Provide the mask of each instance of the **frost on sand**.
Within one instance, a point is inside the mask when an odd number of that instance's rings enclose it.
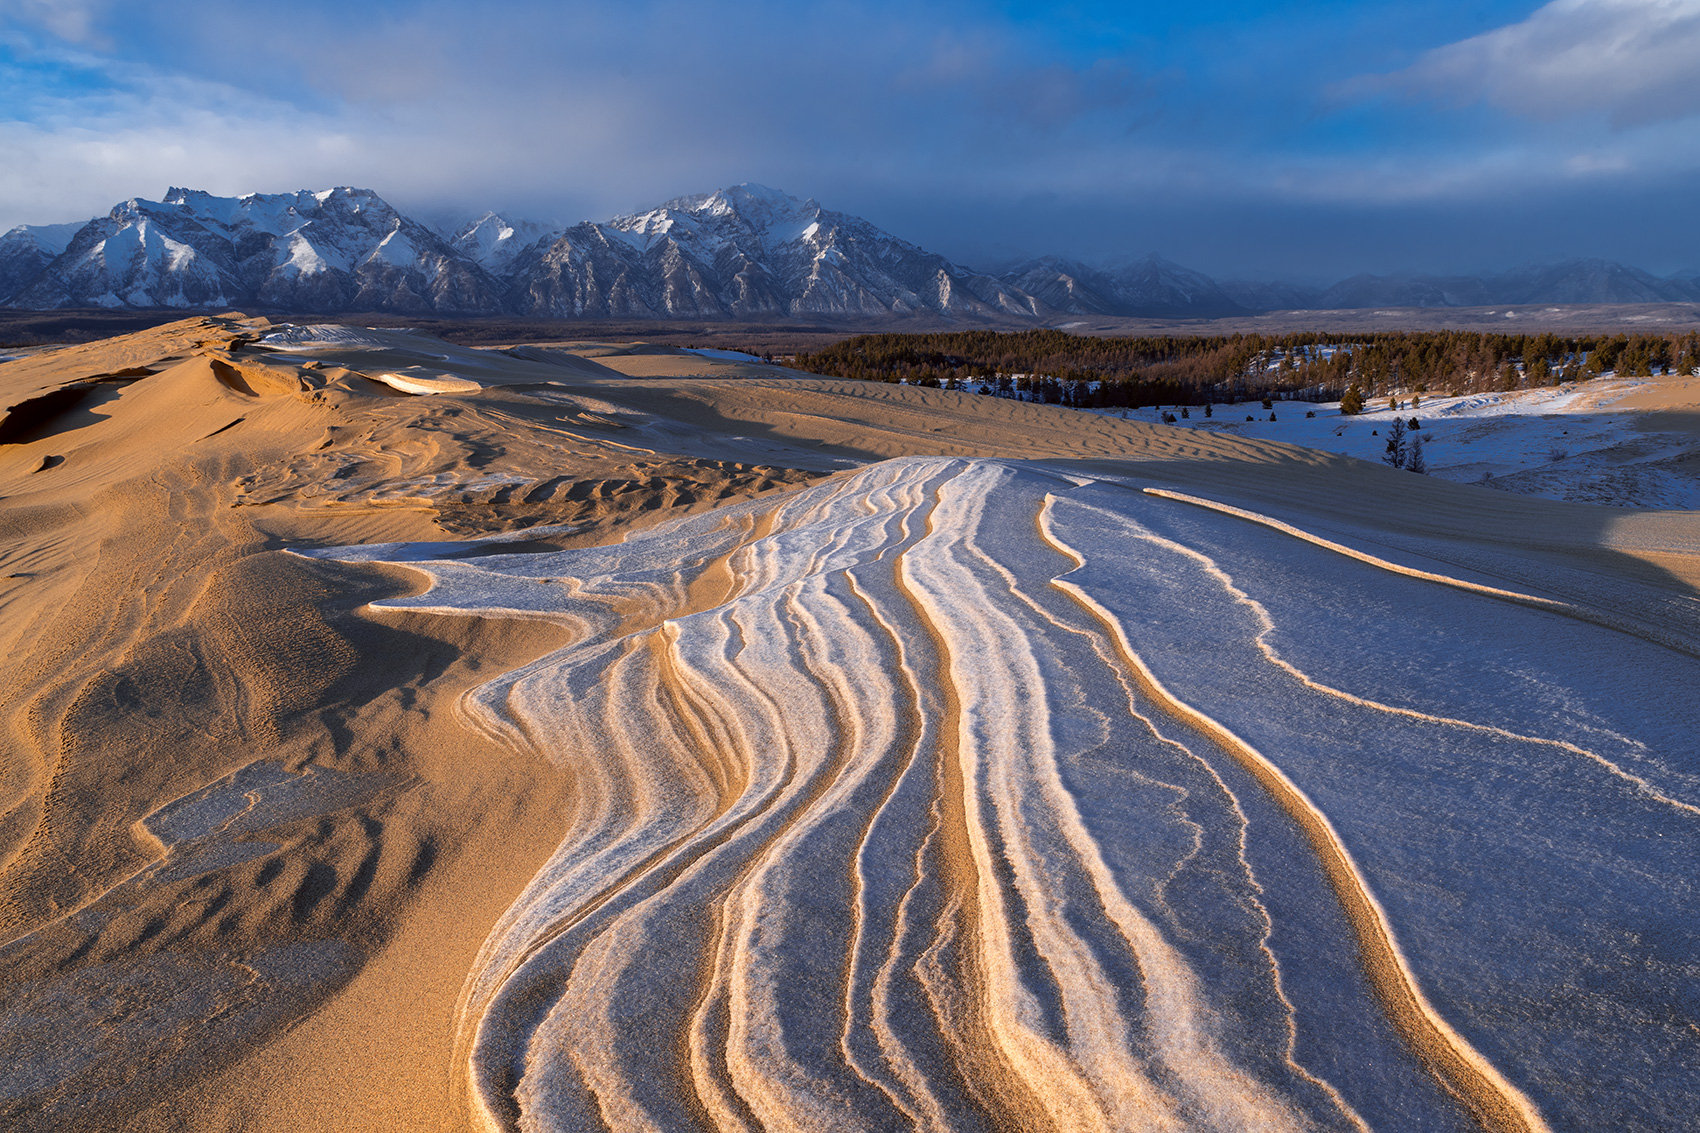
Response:
[[[887,461],[792,494],[683,519],[596,549],[439,560],[398,546],[391,558],[432,577],[428,592],[386,606],[557,620],[574,643],[469,694],[465,719],[568,770],[579,786],[556,853],[488,938],[462,997],[460,1066],[474,1110],[490,1128],[1244,1130],[1674,1128],[1700,1105],[1700,1033],[1682,1012],[1700,955],[1686,910],[1700,844],[1694,710],[1669,690],[1700,687],[1695,658],[1535,597],[1406,570],[1289,526],[1031,464],[922,458]]]

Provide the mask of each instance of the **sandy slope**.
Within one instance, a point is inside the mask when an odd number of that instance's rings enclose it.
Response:
[[[209,1088],[209,1077],[319,1007],[313,1028],[346,1009],[363,1021],[306,1052],[334,1110],[350,1107],[363,1082],[374,1128],[398,1105],[438,1119],[451,1108],[442,1073],[458,988],[484,930],[555,842],[547,824],[573,788],[452,722],[452,700],[483,673],[549,648],[552,636],[483,622],[377,623],[356,612],[367,600],[414,585],[396,577],[324,567],[277,551],[285,543],[444,537],[525,522],[619,523],[623,517],[765,489],[794,475],[727,463],[645,457],[598,437],[623,431],[579,416],[564,392],[515,403],[502,389],[475,403],[395,396],[332,358],[258,352],[242,345],[268,328],[243,320],[196,320],[113,342],[41,354],[0,371],[12,407],[75,384],[91,386],[80,400],[36,420],[14,408],[15,442],[0,450],[7,567],[0,588],[0,640],[10,658],[0,843],[8,983],[4,1097],[8,1126],[52,1128],[103,1127],[108,1106],[134,1112],[167,1098],[155,1122],[177,1122],[186,1088],[233,1112],[313,1100],[290,1063],[238,1071],[277,1090]],[[582,371],[495,359],[504,377],[537,385]],[[148,816],[212,784],[202,817],[186,824]],[[378,351],[390,369],[440,358]],[[113,985],[138,989],[127,1007],[103,999]],[[373,1019],[400,1010],[393,1027],[370,1033]]]
[[[1259,438],[1213,435],[943,391],[804,379],[655,347],[465,349],[397,331],[280,329],[237,317],[199,320],[0,365],[0,520],[6,530],[0,635],[15,674],[4,691],[3,956],[0,1110],[16,1128],[278,1128],[458,1128],[523,1112],[541,1126],[1008,1127],[1323,1127],[1444,1128],[1478,1112],[1502,1127],[1585,1126],[1609,1103],[1650,1130],[1698,1098],[1675,981],[1697,961],[1678,923],[1695,842],[1675,801],[1693,798],[1692,712],[1673,697],[1700,645],[1700,527],[1690,513],[1613,511],[1463,487]],[[1288,524],[1311,538],[1135,489],[1174,489]],[[374,379],[389,372],[478,390],[410,396]],[[1540,610],[1411,576],[1409,570],[1531,596]],[[1616,893],[1583,931],[1564,918],[1596,883]],[[1394,737],[1396,775],[1363,758],[1365,732]],[[1513,875],[1555,843],[1542,890]],[[1674,1015],[1654,1033],[1622,1022],[1663,1002]],[[1491,961],[1519,949],[1552,962],[1506,973]],[[1483,759],[1505,791],[1469,788]]]

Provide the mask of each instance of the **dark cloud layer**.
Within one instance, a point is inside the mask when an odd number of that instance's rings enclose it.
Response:
[[[0,0],[0,224],[67,220],[181,183],[227,193],[352,183],[375,188],[402,206],[437,215],[490,206],[573,222],[750,179],[812,196],[974,264],[1048,251],[1103,257],[1153,250],[1221,274],[1325,277],[1362,269],[1450,270],[1594,253],[1664,270],[1700,262],[1682,184],[1700,165],[1699,103],[1684,70],[1700,41],[1700,0],[1562,0],[1535,10],[1528,5],[1206,3],[1154,11],[1122,5],[1013,6],[832,0],[822,4],[578,3],[300,3],[258,9],[221,0],[138,6],[95,0]]]

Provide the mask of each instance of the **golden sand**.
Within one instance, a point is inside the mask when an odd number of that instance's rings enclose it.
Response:
[[[1688,513],[1615,512],[1458,486],[1281,444],[1221,437],[965,393],[811,378],[661,347],[597,343],[474,351],[395,331],[277,347],[263,318],[201,318],[1,364],[0,650],[10,660],[0,698],[6,741],[0,768],[0,987],[118,1038],[96,1051],[74,1026],[36,1051],[43,1086],[0,1101],[0,1124],[22,1129],[471,1129],[459,1011],[486,939],[558,846],[587,787],[577,774],[466,723],[457,706],[468,691],[565,643],[575,631],[558,621],[372,610],[367,603],[421,591],[414,572],[301,558],[286,548],[478,539],[535,529],[516,550],[599,546],[664,520],[793,490],[874,461],[911,455],[1036,460],[1089,475],[1132,476],[1328,537],[1333,524],[1382,540],[1367,559],[1398,558],[1419,537],[1426,560],[1481,580],[1467,585],[1568,608],[1692,655],[1700,645],[1700,518]],[[956,934],[936,950],[964,949],[969,994],[940,1004],[977,1105],[1009,1128],[1045,1128],[1053,1113],[995,1040],[1000,1008],[974,989],[996,980],[977,945],[1000,892],[958,800],[935,817]],[[1244,743],[1226,732],[1216,742],[1239,753],[1303,826],[1357,929],[1365,964],[1410,1044],[1495,1128],[1538,1128],[1520,1096],[1433,1023],[1342,849]],[[218,843],[218,868],[173,871],[175,822],[192,832],[190,795],[247,791],[267,823]],[[936,700],[937,719],[905,725],[936,751],[940,777],[960,779],[957,690],[947,683],[916,696]],[[1621,407],[1689,419],[1700,409],[1700,382],[1665,383]],[[675,616],[719,605],[735,584],[725,567],[703,569],[672,608]],[[701,1120],[747,1121],[749,1111],[706,1104]],[[716,795],[736,798],[741,765],[730,760]],[[703,990],[698,1029],[726,1029]],[[320,805],[288,809],[310,788]]]

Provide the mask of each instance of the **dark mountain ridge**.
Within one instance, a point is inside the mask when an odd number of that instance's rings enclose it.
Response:
[[[1155,255],[1093,265],[1053,255],[1022,262],[997,275],[972,271],[855,217],[755,184],[673,199],[647,211],[560,228],[486,214],[452,231],[439,232],[400,213],[371,190],[350,188],[227,197],[172,187],[159,202],[134,198],[81,225],[20,226],[0,236],[0,305],[18,310],[248,308],[313,313],[384,312],[402,315],[507,315],[538,318],[742,321],[760,319],[1033,321],[1052,324],[1076,316],[1206,319],[1271,311],[1551,304],[1628,304],[1700,301],[1700,271],[1661,276],[1598,258],[1523,267],[1495,275],[1360,274],[1323,289],[1285,282],[1219,281]]]

